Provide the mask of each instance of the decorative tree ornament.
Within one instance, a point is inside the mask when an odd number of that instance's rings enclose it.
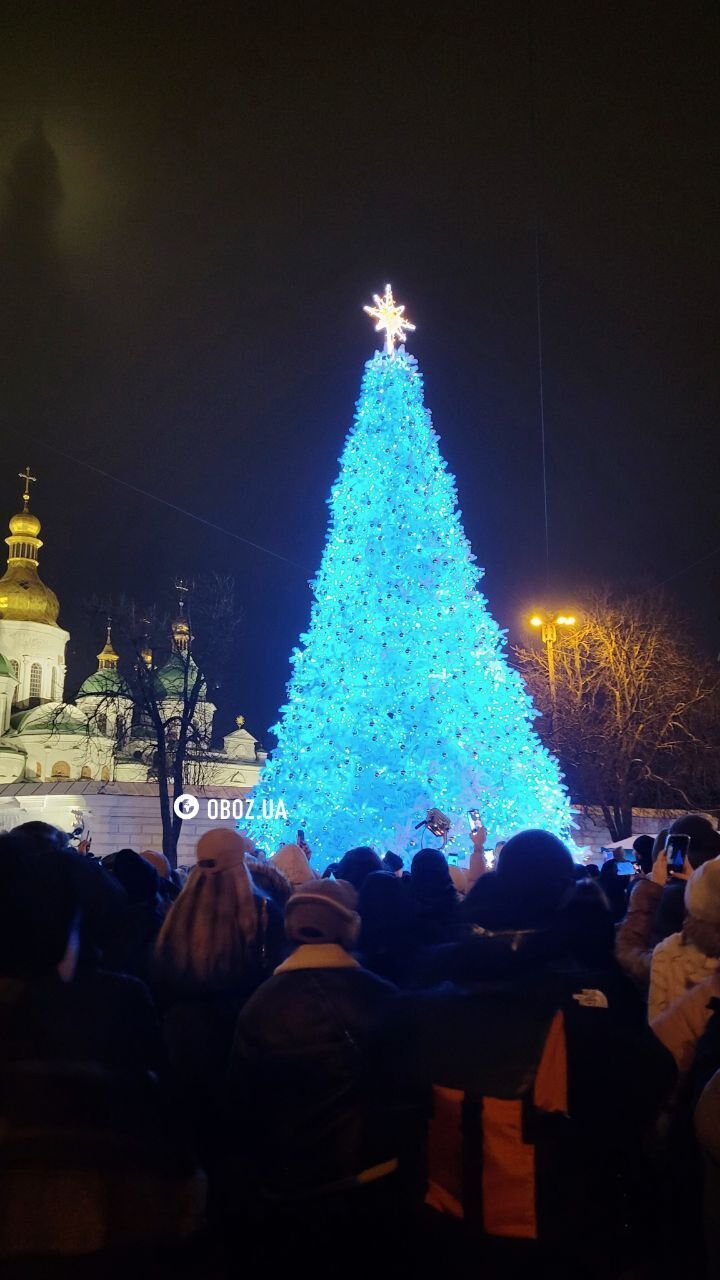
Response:
[[[393,355],[396,338],[401,344],[405,342],[406,331],[415,331],[415,326],[404,318],[405,305],[397,305],[394,300],[391,286],[388,282],[385,287],[385,291],[382,297],[377,294],[373,295],[374,307],[367,306],[363,308],[368,315],[377,320],[376,332],[385,331],[385,351],[387,355]]]

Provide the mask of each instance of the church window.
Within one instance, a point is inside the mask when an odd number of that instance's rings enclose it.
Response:
[[[97,728],[100,735],[106,736],[108,727],[107,713],[100,713],[97,717]]]
[[[19,678],[19,669],[18,662],[11,658],[10,663],[16,682]]]
[[[51,776],[51,780],[56,780],[69,779],[70,775],[70,768],[68,763],[64,761],[57,761],[52,765]]]
[[[80,775],[81,779],[92,779],[92,772],[90,766],[84,765],[81,770]]]
[[[57,669],[53,668],[51,683],[51,698],[54,702],[58,700],[59,686],[58,674]]]
[[[108,767],[106,766],[101,769],[101,780],[106,782],[110,780],[110,776]]]
[[[29,693],[29,698],[39,698],[41,695],[42,673],[41,665],[37,663],[33,663],[30,670]]]

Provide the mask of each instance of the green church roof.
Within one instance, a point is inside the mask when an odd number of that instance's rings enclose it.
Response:
[[[14,673],[4,656],[0,652],[0,677],[8,677],[15,679]]]
[[[185,657],[180,652],[175,651],[164,666],[157,673],[155,678],[156,690],[159,699],[168,698],[182,698],[184,693],[186,674],[187,670],[187,678],[188,692],[192,692],[199,670],[191,657],[187,665]],[[207,685],[203,679],[199,694],[198,701],[207,701]]]
[[[85,680],[78,691],[77,699],[88,696],[116,696],[129,697],[130,693],[125,682],[115,669],[105,668],[94,672]]]
[[[58,735],[67,734],[86,734],[87,726],[83,718],[77,720],[68,712],[61,708],[61,704],[55,702],[41,705],[15,713],[11,718],[10,723],[12,729],[19,734],[37,733]]]

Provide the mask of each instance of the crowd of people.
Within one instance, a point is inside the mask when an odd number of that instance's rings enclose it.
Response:
[[[202,835],[190,873],[173,870],[162,853],[124,849],[101,861],[71,847],[67,835],[41,822],[27,823],[0,837],[0,1267],[6,1276],[230,1276],[252,1269],[340,1276],[401,1273],[568,1278],[605,1279],[720,1275],[720,836],[708,818],[687,814],[669,830],[689,837],[683,868],[668,868],[666,832],[636,844],[637,875],[577,866],[565,843],[536,829],[510,837],[491,868],[482,829],[474,833],[469,869],[459,876],[439,848],[421,848],[409,861],[362,845],[347,852],[321,876],[303,839],[266,859],[243,834],[221,827]]]

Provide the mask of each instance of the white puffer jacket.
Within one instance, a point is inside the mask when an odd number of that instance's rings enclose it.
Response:
[[[674,933],[656,946],[652,954],[648,1011],[648,1017],[650,1022],[689,990],[719,970],[720,962],[717,958],[709,957],[692,944],[684,941],[682,933]]]

